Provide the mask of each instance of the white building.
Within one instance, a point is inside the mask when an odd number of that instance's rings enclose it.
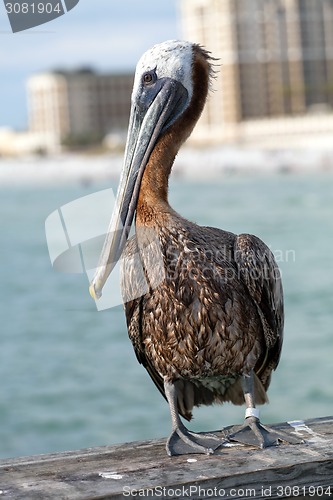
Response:
[[[29,130],[35,132],[53,134],[59,143],[67,140],[88,141],[101,140],[107,133],[124,129],[128,123],[130,104],[130,99],[133,81],[133,74],[99,74],[89,69],[83,69],[78,71],[55,71],[47,73],[37,74],[29,78],[27,85],[28,92]]]
[[[271,119],[269,130],[274,134],[274,121],[277,116],[276,126],[281,130],[281,117],[288,117],[288,131],[295,124],[295,133],[301,132],[299,117],[318,110],[326,109],[328,113],[332,112],[333,102],[333,0],[180,0],[183,38],[202,44],[218,59],[216,63],[217,77],[213,82],[214,91],[209,97],[206,108],[193,136],[198,142],[244,141],[251,137],[251,131],[265,130],[265,123]],[[331,120],[324,121],[332,134]],[[315,119],[311,118],[309,122],[312,129]],[[256,123],[263,120],[263,126]]]
[[[0,128],[0,156],[16,156],[34,154],[41,154],[49,152],[55,153],[59,151],[59,145],[56,138],[53,134],[37,132],[19,131],[19,132],[9,128]]]

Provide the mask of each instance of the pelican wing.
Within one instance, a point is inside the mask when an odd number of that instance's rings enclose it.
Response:
[[[269,382],[270,374],[272,370],[276,368],[279,362],[283,338],[284,315],[283,300],[283,293],[281,275],[273,254],[267,246],[256,236],[247,234],[241,234],[236,238],[235,245],[235,261],[238,267],[239,277],[245,284],[248,289],[250,294],[258,309],[261,319],[263,327],[265,341],[267,350],[264,362],[258,367],[256,367],[256,372],[266,387]]]
[[[163,379],[149,361],[145,353],[145,349],[142,340],[143,304],[144,300],[144,296],[139,293],[145,289],[145,275],[142,267],[137,259],[139,254],[136,237],[134,235],[127,243],[123,255],[121,273],[121,288],[124,302],[124,306],[128,330],[128,334],[133,346],[137,359],[145,368],[162,395],[166,400]]]
[[[147,371],[156,386],[164,398],[166,399],[163,379],[151,364],[146,356],[144,347],[142,343],[142,304],[143,298],[141,298],[127,303],[124,305],[128,329],[128,333],[134,349],[137,358],[140,364],[142,364]]]

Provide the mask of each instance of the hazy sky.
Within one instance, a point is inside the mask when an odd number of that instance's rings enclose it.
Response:
[[[73,10],[53,21],[30,30],[13,34],[8,20],[3,2],[0,0],[0,127],[7,126],[23,129],[27,127],[27,110],[25,82],[28,76],[36,72],[62,67],[69,68],[85,65],[92,66],[99,70],[124,69],[133,69],[140,55],[153,44],[169,39],[181,37],[178,15],[178,0],[81,0]]]

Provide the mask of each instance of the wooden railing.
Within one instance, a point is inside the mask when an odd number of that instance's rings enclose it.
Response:
[[[247,446],[234,445],[221,448],[212,455],[192,455],[168,457],[165,450],[165,440],[139,442],[54,454],[4,460],[0,460],[0,499],[45,500],[51,499],[84,500],[138,498],[183,499],[190,498],[194,499],[217,498],[248,499],[304,498],[315,499],[333,498],[333,416],[305,421],[296,421],[272,426],[302,438],[305,442],[297,445],[284,444],[262,450]]]

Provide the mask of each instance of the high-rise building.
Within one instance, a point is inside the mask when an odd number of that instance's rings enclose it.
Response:
[[[94,140],[102,137],[109,132],[122,130],[126,128],[128,122],[130,106],[130,99],[133,82],[133,74],[98,74],[90,69],[82,69],[77,71],[56,71],[34,75],[28,81],[29,129],[34,132],[52,133],[62,142],[71,139],[75,141],[84,138]]]
[[[246,121],[270,117],[302,115],[315,107],[324,106],[328,108],[333,105],[333,0],[181,0],[181,14],[184,38],[200,43],[206,47],[217,59],[217,76],[212,85],[216,92],[212,92],[196,133],[206,140],[237,135],[238,124]]]

